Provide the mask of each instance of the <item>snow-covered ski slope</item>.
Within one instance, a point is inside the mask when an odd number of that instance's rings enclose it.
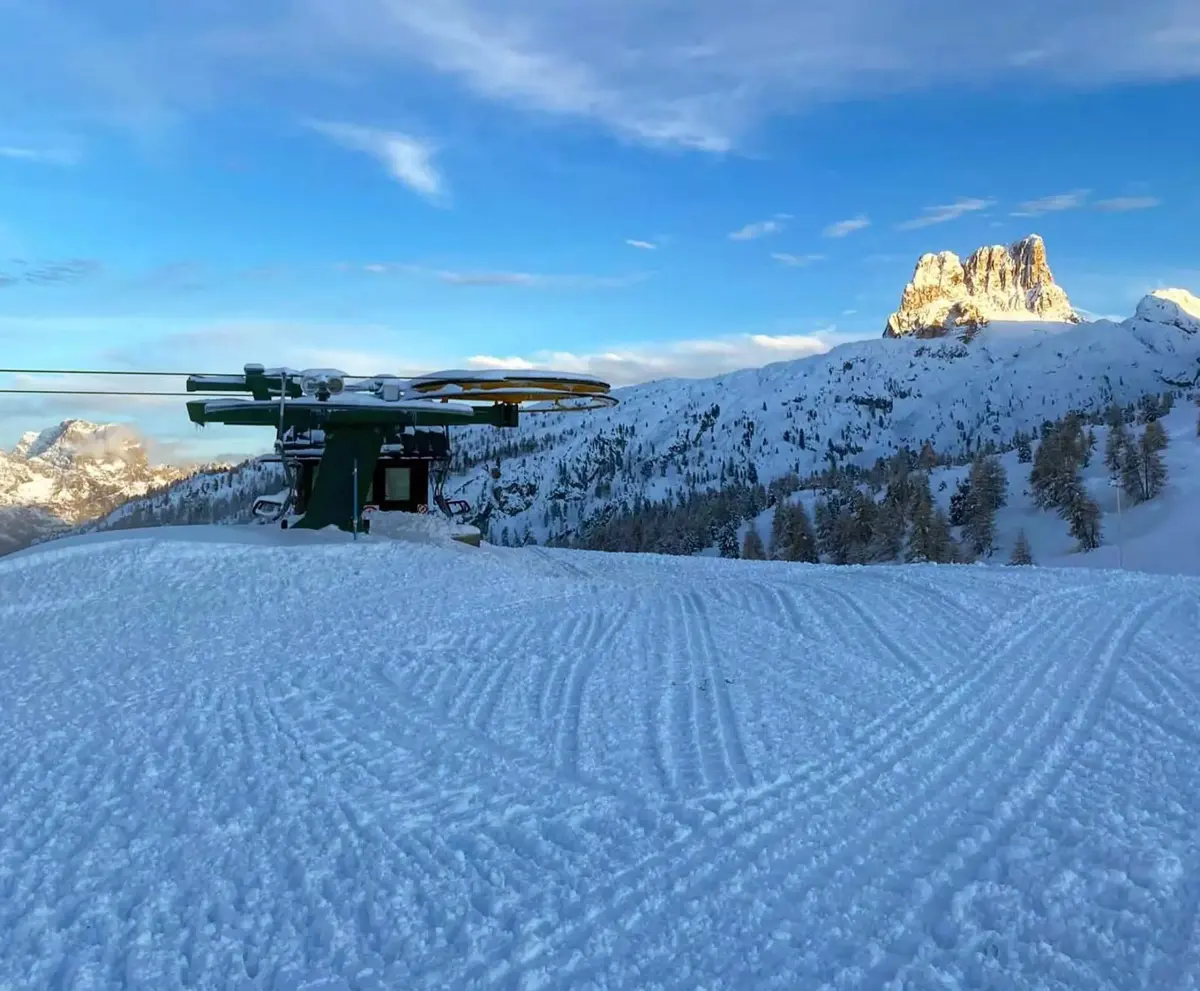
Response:
[[[221,526],[86,536],[35,548],[0,560],[0,988],[140,989],[777,988],[1200,988],[1200,580],[1098,570],[966,567],[852,568],[414,543]]]

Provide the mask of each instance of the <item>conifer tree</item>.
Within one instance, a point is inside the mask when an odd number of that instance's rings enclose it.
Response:
[[[905,561],[910,562],[922,562],[931,560],[929,553],[933,543],[932,535],[933,525],[933,508],[930,500],[917,495],[910,512],[911,526],[905,550]]]
[[[912,524],[905,552],[905,560],[911,562],[925,562],[948,563],[954,559],[955,547],[946,513],[939,507],[935,508],[929,491],[928,477],[923,475],[924,485],[918,490],[911,512]]]
[[[1166,449],[1168,445],[1168,438],[1160,420],[1156,419],[1148,423],[1143,433],[1143,443],[1151,450],[1158,452]]]
[[[816,503],[814,516],[816,541],[819,552],[827,555],[836,563],[836,552],[840,538],[839,521],[842,505],[837,493],[830,493],[828,497]]]
[[[1099,507],[1087,494],[1082,485],[1077,481],[1071,487],[1058,514],[1068,522],[1070,534],[1076,539],[1081,550],[1090,551],[1099,546],[1101,541],[1101,515]]]
[[[1143,491],[1146,499],[1154,498],[1161,492],[1167,477],[1166,466],[1161,451],[1166,448],[1167,440],[1165,432],[1160,421],[1156,419],[1147,424],[1140,440],[1140,448]]]
[[[918,457],[918,466],[927,471],[937,466],[938,462],[938,457],[930,441],[926,440],[922,445]]]
[[[1032,462],[1032,449],[1030,441],[1028,437],[1023,434],[1018,437],[1016,443],[1016,447],[1019,463],[1027,464]]]
[[[1118,418],[1115,423],[1110,421],[1108,433],[1106,440],[1104,462],[1114,480],[1120,477],[1122,469],[1124,450],[1128,444],[1128,434],[1122,419]]]
[[[1035,504],[1041,509],[1062,508],[1070,493],[1072,485],[1085,461],[1085,442],[1078,418],[1070,415],[1058,424],[1052,424],[1043,431],[1043,438],[1036,451],[1030,476]]]
[[[780,498],[775,505],[772,516],[768,547],[769,557],[774,560],[783,559],[783,550],[788,538],[788,531],[790,523],[789,505],[784,498]]]
[[[717,528],[717,543],[721,557],[736,559],[739,555],[739,547],[737,539],[737,520],[730,518],[721,522]]]
[[[905,515],[903,506],[898,499],[885,497],[877,510],[869,551],[870,559],[878,561],[893,561],[899,556],[903,548],[905,524]]]
[[[955,491],[950,498],[949,521],[952,526],[962,526],[966,524],[968,519],[971,496],[971,487],[970,474],[959,479]]]
[[[788,521],[785,535],[786,541],[784,548],[783,560],[797,562],[818,563],[819,559],[817,539],[809,516],[802,502],[796,502],[789,507]]]
[[[1122,456],[1121,467],[1121,483],[1124,494],[1132,503],[1140,503],[1147,498],[1144,486],[1143,462],[1144,445],[1140,442],[1125,445]]]
[[[996,511],[1007,502],[1006,489],[1007,484],[1006,473],[997,458],[990,457],[976,457],[970,471],[964,535],[972,553],[979,555],[990,555],[994,544]]]
[[[950,563],[955,560],[957,548],[952,535],[947,515],[944,510],[939,507],[934,510],[931,531],[930,560],[939,563]]]
[[[1028,539],[1024,529],[1020,529],[1017,534],[1012,553],[1009,562],[1010,565],[1021,566],[1028,566],[1034,563]]]
[[[747,560],[764,560],[766,556],[766,550],[757,529],[752,522],[743,539],[741,557]]]

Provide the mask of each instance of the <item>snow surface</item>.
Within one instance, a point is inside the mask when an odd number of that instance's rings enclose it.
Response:
[[[968,567],[852,568],[415,543],[258,527],[190,527],[74,537],[0,560],[0,988],[144,989],[683,988],[1200,988],[1200,581],[1102,570]]]

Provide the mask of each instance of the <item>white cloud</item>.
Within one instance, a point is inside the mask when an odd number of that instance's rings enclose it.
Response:
[[[63,147],[40,148],[17,145],[0,145],[0,159],[5,159],[30,163],[68,166],[76,164],[80,158],[78,152],[72,149]]]
[[[870,219],[865,215],[861,214],[853,218],[836,222],[826,227],[823,231],[824,236],[838,238],[844,237],[852,233],[870,226]]]
[[[780,213],[775,215],[773,219],[750,223],[735,231],[731,232],[728,236],[731,240],[743,241],[752,240],[782,231],[784,226],[784,221],[791,219],[791,214]]]
[[[826,256],[819,254],[796,255],[789,253],[776,252],[778,253],[772,253],[771,257],[785,265],[796,267],[803,267],[817,261],[823,260]]]
[[[626,239],[625,243],[630,246],[644,250],[656,250],[658,246],[654,243],[645,240],[633,239]]]
[[[972,198],[960,198],[951,204],[929,207],[924,210],[922,216],[909,220],[897,225],[897,230],[910,230],[950,221],[958,218],[968,213],[983,210],[993,205],[994,201],[990,199]]]
[[[1145,196],[1129,196],[1125,197],[1119,197],[1098,201],[1093,204],[1096,209],[1111,212],[1121,212],[1154,208],[1161,204],[1161,200],[1155,197]]]
[[[428,199],[436,201],[444,198],[446,191],[444,179],[432,163],[435,149],[432,145],[409,135],[340,122],[310,121],[308,126],[346,148],[371,155],[381,162],[392,177]]]
[[[840,341],[833,327],[808,334],[742,334],[728,337],[649,343],[596,352],[538,352],[530,356],[501,356],[478,354],[466,360],[469,367],[492,368],[544,368],[593,374],[617,386],[675,377],[698,378],[826,352]]]
[[[620,288],[643,281],[647,276],[644,272],[618,276],[604,276],[584,274],[554,274],[499,270],[468,270],[442,269],[407,263],[370,263],[361,266],[362,271],[372,274],[401,274],[434,279],[448,285],[464,287],[513,287],[559,289],[578,289]]]
[[[420,98],[418,72],[448,80],[481,100],[554,117],[587,119],[634,141],[722,152],[737,147],[763,118],[837,100],[970,83],[974,87],[1086,87],[1137,80],[1155,81],[1200,76],[1200,5],[1183,0],[1058,0],[1049,18],[1040,0],[1015,0],[999,5],[902,0],[750,0],[741,5],[722,0],[579,0],[568,5],[557,0],[276,0],[272,3],[138,4],[138,18],[120,18],[108,29],[83,1],[5,0],[3,49],[7,98],[13,108],[67,101],[104,120],[144,126],[245,96],[252,87],[287,117],[298,111],[292,102],[330,106],[339,98],[380,111]]]
[[[1053,212],[1057,212],[1081,208],[1085,203],[1090,190],[1082,189],[1077,189],[1070,192],[1052,195],[1038,199],[1022,202],[1010,215],[1021,217],[1034,217]]]

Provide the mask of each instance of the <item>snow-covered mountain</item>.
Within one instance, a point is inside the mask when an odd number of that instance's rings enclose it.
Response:
[[[832,464],[868,466],[906,446],[917,451],[927,440],[938,453],[957,455],[971,452],[989,440],[1000,446],[1067,412],[1135,402],[1145,394],[1192,387],[1200,370],[1200,300],[1179,289],[1147,296],[1133,317],[1121,322],[992,322],[967,343],[956,339],[883,338],[841,345],[824,354],[701,380],[667,380],[619,390],[620,406],[608,411],[527,417],[515,432],[459,430],[455,441],[462,472],[447,489],[483,513],[494,537],[506,525],[514,538],[528,530],[538,539],[571,530],[613,505],[668,499],[694,489],[712,489],[752,473],[763,483],[793,471],[802,477]],[[498,459],[502,477],[490,476]]]
[[[888,318],[884,336],[939,337],[958,330],[968,335],[994,321],[1033,320],[1047,322],[1077,323],[1080,319],[1071,307],[1065,291],[1055,281],[1047,261],[1045,243],[1039,235],[1033,234],[1008,246],[998,245],[980,247],[963,263],[954,252],[927,253],[918,260],[913,277],[903,291],[900,308]]]
[[[0,554],[12,551],[97,517],[133,499],[186,476],[187,470],[176,467],[151,465],[139,436],[124,426],[101,425],[81,420],[68,420],[42,431],[26,433],[9,453],[0,451]]]

